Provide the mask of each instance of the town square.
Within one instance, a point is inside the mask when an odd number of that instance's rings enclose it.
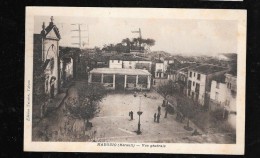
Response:
[[[114,38],[112,33],[99,28],[104,26],[102,20],[93,18],[85,19],[54,16],[41,16],[35,17],[33,41],[33,91],[32,124],[32,141],[69,142],[117,142],[140,143],[197,143],[236,144],[237,86],[237,60],[236,29],[231,28],[237,24],[233,21],[221,21],[213,22],[209,20],[175,20],[176,23],[162,19],[155,23],[146,19],[111,19],[107,27],[125,26],[117,29],[118,33]],[[180,44],[177,37],[190,44],[190,49]],[[160,27],[159,23],[165,24],[169,32],[159,31]],[[206,30],[209,31],[203,35],[194,32],[188,33],[191,27],[202,33]],[[220,39],[211,36],[217,29],[219,33]],[[206,48],[202,47],[203,41],[207,44]],[[144,26],[143,22],[149,23]],[[223,42],[224,37],[228,38]],[[173,37],[173,42],[169,39]]]

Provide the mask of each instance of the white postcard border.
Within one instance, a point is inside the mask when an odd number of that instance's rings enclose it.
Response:
[[[25,49],[25,70],[24,109],[24,151],[68,152],[111,152],[116,153],[120,152],[129,153],[174,153],[197,154],[230,154],[239,155],[244,154],[245,116],[245,87],[246,65],[246,11],[244,10],[205,9],[172,9],[150,8],[104,8],[62,7],[26,7],[26,27],[25,34],[26,32],[25,41],[26,42]],[[238,44],[237,48],[238,52],[238,62],[237,85],[240,85],[237,89],[237,135],[236,144],[198,144],[166,143],[159,143],[158,144],[166,147],[150,147],[158,143],[117,143],[117,146],[98,146],[98,143],[88,142],[32,142],[32,99],[33,63],[33,44],[34,22],[34,16],[63,16],[92,17],[137,18],[153,18],[182,19],[201,19],[224,20],[238,20]],[[133,147],[126,147],[118,146],[121,144],[129,144]],[[144,148],[143,144],[149,146]]]

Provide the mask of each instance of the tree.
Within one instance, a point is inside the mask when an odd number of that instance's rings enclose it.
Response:
[[[101,49],[98,47],[94,47],[95,53],[101,53]]]
[[[172,94],[175,93],[176,89],[176,87],[174,83],[175,82],[170,81],[166,84],[163,84],[158,87],[158,91],[164,98],[163,102],[163,106],[167,105],[167,96]]]
[[[152,46],[156,45],[155,44],[155,40],[154,39],[146,38],[148,39],[143,39],[142,43],[144,43],[151,47]]]
[[[164,98],[164,99],[168,98],[166,97],[171,94],[171,90],[168,84],[163,84],[158,87],[158,91]]]
[[[131,45],[130,41],[131,42],[129,38],[125,38],[127,39],[123,39],[121,43],[127,45],[125,46],[130,47],[130,43]]]
[[[174,82],[170,80],[170,81],[167,82],[167,84],[163,84],[158,87],[158,92],[163,95],[163,96],[165,100],[167,96],[172,94],[176,91],[176,87],[177,88],[175,83]]]
[[[92,84],[85,85],[80,85],[79,89],[78,87],[79,99],[79,106],[72,107],[69,109],[71,114],[75,117],[84,119],[84,122],[86,119],[88,124],[89,123],[89,119],[93,118],[95,114],[97,107],[98,103],[106,96],[106,89],[100,84],[96,84],[92,83]]]
[[[129,53],[131,48],[131,42],[129,38],[125,38],[127,39],[123,39],[121,43],[124,45],[126,45],[126,52]]]
[[[187,124],[184,128],[187,130],[192,130],[192,129],[189,125],[189,123],[190,119],[194,117],[196,114],[196,110],[194,106],[193,105],[192,101],[186,98],[184,98],[178,97],[177,100],[177,107],[178,111],[180,111],[184,116],[185,117],[187,118]]]

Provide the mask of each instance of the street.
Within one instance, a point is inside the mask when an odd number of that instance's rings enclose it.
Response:
[[[193,131],[188,131],[183,128],[186,124],[185,122],[183,123],[176,121],[176,114],[174,115],[168,114],[167,118],[164,118],[165,110],[162,106],[161,114],[160,123],[154,122],[153,114],[158,112],[157,109],[159,105],[161,106],[163,98],[160,95],[153,91],[147,93],[147,97],[144,97],[143,93],[139,93],[136,98],[131,92],[127,94],[117,93],[107,95],[100,104],[100,110],[97,116],[91,120],[94,127],[86,133],[92,133],[96,130],[95,141],[131,142],[171,142],[171,143],[196,141],[199,142],[215,142],[214,138],[209,140],[207,136],[202,136],[205,138],[196,138],[197,136],[191,136]],[[138,125],[138,118],[137,111],[139,110],[140,100],[141,95],[141,104],[140,108],[143,113],[141,116],[141,135],[137,135],[136,132]],[[134,111],[134,119],[130,121],[130,116],[128,115],[130,111]],[[197,127],[194,124],[190,123],[190,125],[194,130],[195,128],[201,133],[203,132]]]

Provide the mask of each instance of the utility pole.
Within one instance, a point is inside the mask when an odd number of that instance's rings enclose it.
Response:
[[[70,31],[74,31],[78,32],[78,36],[72,36],[72,38],[78,38],[79,40],[79,42],[77,43],[71,43],[74,45],[78,45],[81,50],[82,46],[84,47],[85,44],[89,45],[89,31],[88,26],[87,24],[87,29],[85,30],[82,29],[81,26],[86,24],[82,24],[76,23],[78,24],[72,24],[70,25],[78,26],[78,28]],[[83,31],[87,31],[87,36],[82,36],[82,32],[85,32]],[[87,38],[87,43],[81,40],[84,38]]]
[[[141,31],[140,27],[138,31],[132,31],[132,33],[138,33],[139,34],[139,38],[142,39]]]
[[[141,52],[141,45],[142,39],[141,30],[140,27],[138,31],[132,31],[132,33],[138,33],[139,35],[140,40],[139,43],[139,47]]]

